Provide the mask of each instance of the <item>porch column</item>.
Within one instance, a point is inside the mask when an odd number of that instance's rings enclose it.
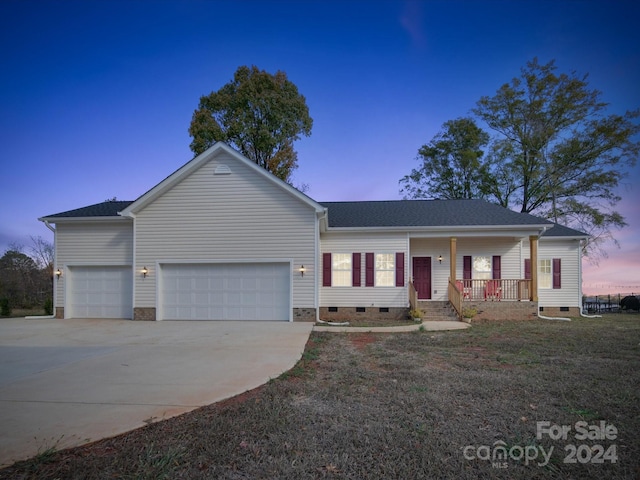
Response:
[[[536,302],[538,301],[538,283],[537,278],[538,262],[537,258],[538,256],[537,252],[538,246],[538,236],[529,236],[530,246],[530,252],[531,274],[531,281],[530,300]]]
[[[456,260],[457,238],[455,237],[450,237],[450,250],[449,254],[450,258],[450,277],[451,281],[455,282],[456,278]]]

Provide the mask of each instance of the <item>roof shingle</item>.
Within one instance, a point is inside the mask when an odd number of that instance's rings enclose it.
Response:
[[[482,200],[472,199],[470,200],[410,200],[388,201],[340,202],[321,202],[328,210],[329,228],[402,227],[470,226],[551,225],[551,222],[529,214],[519,213]]]
[[[118,217],[118,212],[130,205],[133,201],[107,201],[96,204],[43,217],[41,218],[70,218],[93,217],[106,217],[113,216]]]

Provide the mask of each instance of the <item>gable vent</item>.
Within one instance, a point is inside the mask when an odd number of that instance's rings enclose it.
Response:
[[[214,175],[226,175],[231,174],[231,171],[229,167],[225,164],[219,164],[221,165],[217,165],[214,171]]]

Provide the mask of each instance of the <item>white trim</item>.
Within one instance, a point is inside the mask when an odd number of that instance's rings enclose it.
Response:
[[[327,233],[405,233],[412,238],[447,238],[451,236],[462,237],[476,237],[480,235],[487,237],[527,237],[533,234],[539,234],[542,226],[540,225],[526,226],[518,225],[500,226],[485,225],[481,226],[430,226],[426,227],[422,226],[412,227],[401,226],[397,227],[331,227],[327,229]]]
[[[87,216],[83,217],[44,217],[38,218],[39,221],[52,223],[56,224],[61,223],[90,222],[115,222],[130,221],[130,218],[119,216],[96,216],[92,217]]]
[[[161,285],[163,277],[162,270],[162,265],[209,265],[240,264],[265,264],[269,263],[274,264],[288,264],[289,274],[289,295],[288,322],[293,322],[293,277],[294,259],[290,258],[242,258],[240,259],[176,259],[156,260],[155,264],[156,266],[156,290],[155,295],[156,321],[163,321],[164,317],[164,313],[162,310]]]

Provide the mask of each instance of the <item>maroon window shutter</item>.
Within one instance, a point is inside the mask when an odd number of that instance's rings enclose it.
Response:
[[[330,287],[332,284],[332,257],[331,253],[323,253],[323,287]]]
[[[396,266],[395,264],[396,280],[396,287],[404,287],[405,266],[404,257],[404,252],[397,252],[395,258]]]
[[[530,280],[531,278],[531,259],[525,259],[524,262],[524,278]]]
[[[501,256],[493,256],[492,259],[492,278],[495,279],[501,279]]]
[[[374,287],[374,253],[365,253],[365,285],[368,287]]]
[[[352,258],[352,286],[357,287],[361,287],[361,253],[353,253]]]
[[[553,289],[560,289],[561,287],[561,259],[557,258],[553,258]]]
[[[463,279],[471,279],[472,277],[472,257],[470,256],[464,256],[463,259]]]

